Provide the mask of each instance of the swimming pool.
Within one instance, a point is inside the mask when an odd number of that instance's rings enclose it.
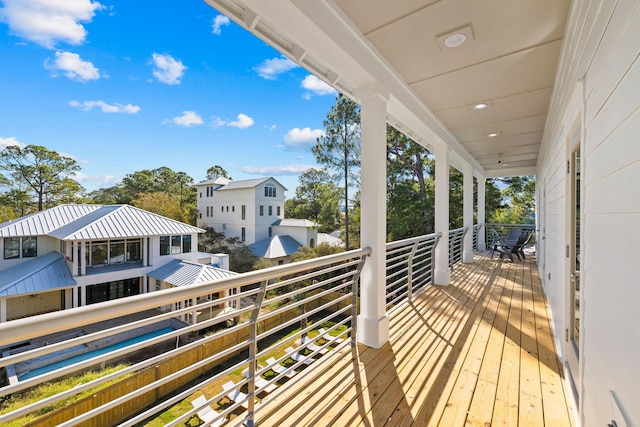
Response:
[[[36,368],[32,370],[17,375],[19,381],[23,381],[54,370],[64,367],[95,357],[123,348],[130,346],[148,339],[154,338],[173,331],[175,330],[171,327],[167,327],[162,329],[131,338],[121,342],[97,349],[56,362]]]

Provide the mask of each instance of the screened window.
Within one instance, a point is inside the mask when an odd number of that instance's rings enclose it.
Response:
[[[259,214],[260,216],[264,216],[264,206],[260,205],[262,206],[259,206]]]
[[[268,209],[268,215],[270,216],[274,215],[273,214],[272,206],[269,206]]]
[[[15,237],[13,238],[4,238],[4,259],[15,259],[20,257],[20,238]]]
[[[241,241],[246,241],[246,229],[247,228],[243,227],[241,229]]]
[[[241,208],[241,219],[244,220],[246,219],[246,205],[242,205]]]
[[[22,258],[33,257],[37,257],[37,237],[32,236],[30,237],[22,237]]]
[[[106,241],[96,241],[91,243],[90,250],[90,254],[91,258],[88,264],[91,265],[100,265],[107,264],[108,260],[108,246]]]
[[[281,214],[281,207],[279,206],[277,206],[277,216],[280,216]]]
[[[170,237],[168,236],[161,236],[160,239],[160,255],[169,255],[170,253],[170,248],[169,250],[170,244]]]
[[[126,246],[126,262],[137,262],[142,260],[141,249],[141,240],[135,240],[133,241],[127,241]]]
[[[191,244],[192,240],[191,239],[191,235],[183,235],[182,238],[182,252],[185,253],[190,253],[191,251]]]
[[[125,262],[125,244],[124,239],[120,241],[111,241],[109,247],[110,245],[109,262],[111,264],[117,264]]]

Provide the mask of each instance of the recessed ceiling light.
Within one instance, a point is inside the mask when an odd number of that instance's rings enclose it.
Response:
[[[444,45],[449,48],[454,48],[459,46],[465,43],[467,39],[466,35],[462,33],[456,33],[449,35],[444,41]]]
[[[490,137],[495,137],[499,135],[499,133],[493,132],[495,133],[491,133],[486,136]]]
[[[479,103],[473,106],[473,108],[477,110],[485,109],[485,108],[489,107],[489,104],[487,103]]]

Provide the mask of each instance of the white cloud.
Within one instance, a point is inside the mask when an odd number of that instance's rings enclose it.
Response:
[[[0,150],[10,146],[16,146],[22,148],[24,148],[26,145],[20,142],[14,137],[10,137],[4,138],[0,137]]]
[[[53,77],[57,76],[58,72],[62,72],[68,79],[84,82],[92,80],[97,80],[101,77],[98,69],[89,61],[82,60],[78,54],[69,52],[61,52],[59,51],[55,53],[55,59],[47,59],[44,63],[45,68],[53,71]]]
[[[298,65],[294,62],[285,57],[278,58],[274,58],[265,60],[265,61],[253,69],[262,77],[269,80],[274,80],[278,74],[281,74],[298,67]]]
[[[288,131],[284,137],[285,144],[289,147],[293,149],[307,149],[311,147],[317,143],[317,138],[321,137],[326,133],[320,129],[311,129],[308,127],[302,129],[298,128],[294,128]]]
[[[76,0],[72,1],[56,0],[4,0],[4,8],[0,10],[0,20],[7,23],[12,33],[50,49],[53,49],[58,42],[64,42],[73,45],[78,45],[84,42],[87,32],[80,22],[88,23],[92,20],[96,11],[104,8],[100,3],[89,0]]]
[[[213,19],[212,32],[212,33],[216,35],[220,35],[221,34],[221,30],[223,26],[229,26],[230,24],[230,19],[227,17],[223,15],[218,15]]]
[[[181,84],[180,80],[184,74],[184,72],[187,68],[181,61],[174,59],[170,54],[159,54],[154,52],[152,55],[152,60],[154,67],[153,74],[160,82],[172,85]]]
[[[122,178],[111,175],[89,175],[79,172],[75,172],[73,178],[75,180],[81,183],[84,187],[88,189],[95,188],[103,188],[110,187],[120,182]]]
[[[181,126],[188,127],[195,125],[200,125],[204,123],[202,118],[196,112],[192,111],[183,111],[181,116],[174,117],[170,122]]]
[[[235,127],[242,129],[244,129],[253,125],[254,124],[254,120],[250,117],[242,113],[237,115],[237,119],[238,120],[227,123],[228,126]]]
[[[309,75],[302,81],[301,86],[309,92],[304,95],[305,99],[310,99],[311,95],[317,95],[321,96],[337,94],[337,91],[329,85],[317,77],[313,75]]]
[[[140,111],[140,107],[129,104],[125,105],[117,103],[115,104],[108,104],[105,102],[100,100],[94,101],[87,101],[81,102],[74,100],[70,101],[70,106],[79,108],[85,111],[91,111],[94,107],[100,109],[104,113],[120,113],[135,114]]]
[[[278,176],[284,176],[297,175],[308,170],[309,169],[315,167],[311,165],[285,165],[281,166],[257,167],[246,166],[240,169],[246,173],[259,175]]]

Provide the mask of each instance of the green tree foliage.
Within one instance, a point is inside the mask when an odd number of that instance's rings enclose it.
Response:
[[[350,187],[359,188],[360,156],[360,110],[358,104],[341,94],[336,97],[336,104],[332,107],[324,121],[325,134],[317,140],[316,145],[311,149],[318,163],[327,167],[336,182],[341,182],[344,195],[344,207],[345,241],[347,249],[350,249],[349,234],[349,208],[350,204],[349,193]]]
[[[341,216],[340,209],[341,191],[330,178],[329,172],[325,169],[317,169],[311,168],[304,172],[299,177],[299,185],[296,189],[294,198],[285,201],[285,216],[288,218],[296,218],[312,220],[317,223],[319,232],[329,233],[340,228]]]
[[[35,204],[37,212],[59,204],[80,201],[84,201],[84,190],[82,186],[71,178],[81,168],[74,159],[59,154],[42,146],[29,145],[23,148],[16,146],[8,146],[0,152],[0,168],[12,178],[11,189],[16,191],[15,195],[21,192],[29,197],[29,204]],[[14,210],[24,210],[24,205],[18,206]],[[17,199],[22,200],[22,196]]]
[[[197,209],[196,204],[196,189],[193,185],[194,180],[184,172],[176,172],[164,165],[163,167],[138,171],[126,175],[120,183],[112,187],[99,189],[90,193],[89,197],[93,202],[103,204],[132,204],[139,207],[146,206],[142,209],[190,224],[196,224]],[[160,200],[165,200],[169,205],[161,206]],[[162,212],[171,212],[168,215]],[[172,206],[177,204],[177,208]]]
[[[229,254],[229,267],[231,271],[240,273],[252,271],[258,259],[252,252],[250,248],[246,245],[237,237],[226,237],[224,233],[218,232],[213,227],[206,227],[206,233],[200,235],[198,241],[198,246],[200,251],[212,253],[224,253]]]
[[[516,224],[517,223],[529,223],[533,221],[532,215],[535,207],[535,178],[532,176],[518,176],[498,179],[507,186],[502,191],[502,198],[508,202],[496,211],[489,217],[491,222]]]
[[[433,196],[433,159],[429,157],[429,153],[427,149],[411,140],[405,135],[391,126],[387,126],[387,182],[388,188],[387,211],[387,232],[389,240],[396,240],[426,234],[433,232],[434,213]]]
[[[223,167],[218,165],[215,165],[207,169],[206,178],[208,180],[214,179],[219,177],[223,177],[232,180],[232,179],[228,174],[228,173]]]

